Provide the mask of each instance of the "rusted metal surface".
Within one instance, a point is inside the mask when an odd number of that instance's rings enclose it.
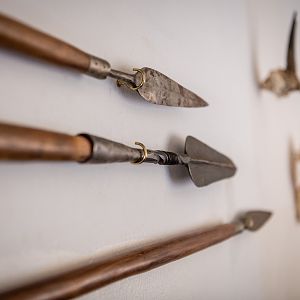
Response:
[[[145,83],[138,89],[138,93],[146,100],[152,103],[162,105],[182,107],[203,107],[209,105],[204,100],[197,95],[182,86],[176,82],[165,75],[157,71],[150,68],[145,67],[141,69],[145,75]],[[141,74],[137,73],[135,77],[135,84],[141,83]]]
[[[61,40],[40,31],[0,13],[0,46],[33,56],[61,66],[69,67],[86,74],[99,79],[105,79],[109,77],[116,79],[118,86],[123,85],[130,89],[138,92],[146,101],[156,104],[181,107],[199,107],[208,105],[205,101],[166,76],[156,71],[149,68],[137,69],[133,69],[138,72],[135,74],[130,74],[117,70],[111,69],[110,63],[101,58],[94,56],[79,49]]]
[[[289,94],[289,93],[293,91],[300,90],[300,82],[298,78],[296,73],[295,52],[295,46],[294,39],[295,41],[296,19],[297,16],[295,12],[293,19],[290,34],[288,47],[287,54],[287,63],[285,69],[279,69],[271,71],[269,75],[266,80],[261,83],[261,88],[269,90],[275,93],[279,97],[285,96]]]

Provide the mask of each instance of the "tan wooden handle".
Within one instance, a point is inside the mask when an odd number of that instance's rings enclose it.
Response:
[[[213,245],[229,238],[237,233],[237,228],[235,224],[224,224],[207,231],[198,230],[188,234],[180,235],[177,237],[140,248],[122,255],[117,256],[101,262],[97,262],[79,269],[26,286],[6,293],[0,294],[0,299],[11,300],[27,300],[31,299],[40,300],[68,299],[80,296],[101,287],[121,279],[144,272],[176,260]]]
[[[80,50],[75,47],[49,35],[41,32],[31,27],[10,18],[0,13],[0,45],[28,54],[35,57],[41,58],[53,63],[73,68],[83,72],[87,72],[90,64],[90,55]]]
[[[90,143],[86,138],[79,136],[74,136],[42,130],[35,129],[0,123],[0,160],[48,160],[71,161],[85,161],[91,154],[91,147]]]

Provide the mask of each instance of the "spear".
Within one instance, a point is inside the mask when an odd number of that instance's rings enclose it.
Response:
[[[152,163],[162,165],[183,165],[187,167],[191,178],[195,185],[199,187],[205,186],[216,181],[233,176],[236,172],[236,168],[234,164],[229,158],[200,141],[191,136],[187,137],[185,143],[185,154],[180,154],[167,151],[147,149],[142,143],[135,142],[141,148],[134,148],[106,139],[88,134],[80,134],[75,136],[43,130],[30,128],[7,124],[0,123],[0,160],[34,160],[67,161],[75,161],[83,163],[100,163],[131,162],[135,164],[148,163]]]
[[[65,273],[9,291],[0,294],[0,299],[7,300],[41,300],[68,299],[80,296],[109,284],[127,277],[142,273],[187,256],[228,239],[247,230],[251,231],[255,231],[261,228],[270,217],[272,213],[265,211],[249,211],[231,223],[224,224],[216,226],[205,231],[200,228],[190,232],[176,236],[170,239],[164,240],[142,247],[124,253],[99,262],[99,261]]]
[[[118,87],[123,85],[132,90],[137,91],[142,98],[151,103],[171,106],[188,107],[200,107],[209,105],[203,99],[163,74],[153,69],[146,67],[138,69],[132,69],[137,73],[133,74],[125,73],[111,68],[110,63],[103,59],[87,53],[63,41],[39,31],[18,21],[12,19],[0,13],[0,46],[15,50],[47,61],[59,65],[72,68],[78,71],[100,79],[105,79],[109,77],[116,79]]]

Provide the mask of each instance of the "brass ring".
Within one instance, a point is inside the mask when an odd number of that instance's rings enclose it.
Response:
[[[147,149],[144,144],[143,144],[139,142],[135,142],[135,145],[137,145],[141,147],[143,151],[142,156],[141,158],[137,160],[132,162],[134,164],[139,164],[143,163],[146,159],[148,155],[148,153]]]
[[[126,81],[118,79],[117,82],[117,84],[120,88],[120,86],[124,85],[128,88],[135,91],[142,87],[144,85],[145,81],[145,74],[143,70],[142,69],[134,68],[133,67],[133,71],[135,71],[141,74],[142,76],[141,83],[140,81],[139,85],[135,86],[131,85]]]

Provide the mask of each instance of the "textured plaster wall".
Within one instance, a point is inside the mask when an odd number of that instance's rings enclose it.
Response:
[[[288,143],[291,136],[300,142],[300,94],[293,94],[279,101],[270,93],[258,91],[254,79],[256,70],[262,78],[273,67],[283,66],[288,33],[293,9],[300,11],[299,1],[156,1],[66,1],[9,0],[0,2],[0,10],[68,41],[89,52],[109,60],[115,68],[128,71],[133,67],[150,66],[163,72],[197,93],[209,102],[210,106],[202,109],[180,109],[151,105],[142,101],[135,95],[117,88],[112,80],[101,81],[42,63],[22,56],[0,51],[0,120],[75,134],[84,131],[128,144],[140,141],[155,149],[182,150],[185,137],[191,134],[231,157],[239,168],[235,177],[198,190],[178,169],[148,165],[119,164],[98,166],[67,163],[0,163],[0,290],[97,258],[117,250],[199,226],[228,221],[241,211],[249,209],[268,209],[274,212],[274,218],[257,234],[247,233],[192,256],[144,274],[129,278],[87,295],[84,299],[300,299],[299,276],[300,229],[294,218],[294,206],[288,166]],[[300,62],[300,46],[296,57]],[[299,29],[296,44],[300,41]]]

